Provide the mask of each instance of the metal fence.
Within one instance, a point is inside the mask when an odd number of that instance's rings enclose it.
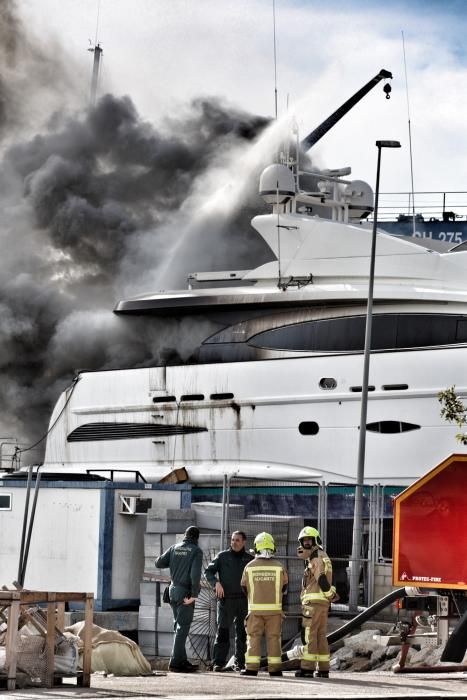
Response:
[[[247,534],[247,547],[251,547],[255,536],[262,531],[269,531],[275,539],[278,557],[287,563],[290,581],[286,605],[287,617],[293,619],[295,615],[300,616],[299,595],[304,563],[296,557],[298,535],[303,526],[310,525],[318,528],[326,550],[333,561],[334,580],[341,603],[348,602],[348,570],[351,557],[354,502],[354,487],[348,484],[331,484],[308,482],[249,480],[225,477],[223,487],[193,487],[192,497],[194,501],[210,501],[222,503],[222,527],[220,539],[220,549],[227,548],[231,531],[242,530]],[[361,557],[362,563],[360,604],[369,605],[374,602],[375,574],[376,563],[392,561],[392,498],[402,491],[402,486],[365,485],[363,506],[364,528]]]

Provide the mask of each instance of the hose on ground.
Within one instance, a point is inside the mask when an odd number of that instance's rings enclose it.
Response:
[[[339,640],[386,607],[399,599],[407,596],[408,592],[404,586],[391,592],[368,607],[342,626],[327,635],[327,640],[330,645]],[[295,659],[299,659],[304,648],[299,645],[294,646],[289,651],[285,647],[291,647],[293,644],[301,639],[301,633],[298,633],[293,639],[288,641],[284,646],[282,652],[281,659],[283,663]],[[262,656],[260,664],[261,667],[267,667],[267,658]]]

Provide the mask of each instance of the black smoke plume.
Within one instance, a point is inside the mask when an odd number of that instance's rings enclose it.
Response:
[[[0,398],[3,409],[0,424],[1,436],[16,436],[23,445],[32,444],[45,432],[53,405],[78,368],[97,369],[146,366],[161,361],[161,336],[165,346],[174,346],[178,360],[187,361],[195,343],[208,334],[206,326],[186,320],[160,323],[116,317],[111,308],[129,290],[142,293],[153,289],[143,285],[157,279],[156,271],[179,234],[177,226],[185,205],[203,178],[225,153],[256,138],[268,121],[225,106],[217,99],[198,99],[180,117],[168,119],[160,130],[141,118],[129,97],[104,96],[93,109],[70,113],[59,107],[45,125],[32,136],[26,108],[16,99],[21,91],[18,69],[35,62],[35,95],[40,93],[47,76],[56,68],[24,33],[11,2],[3,2],[0,18],[0,37],[8,39],[0,55],[4,70],[0,90],[0,124],[4,146],[0,171],[2,256],[0,262]],[[188,270],[255,267],[272,256],[248,223],[259,202],[254,192],[258,182],[252,179],[242,208],[236,208],[224,219],[205,217],[203,228],[192,241],[190,259],[174,268],[173,283],[178,285]],[[41,450],[24,454],[23,463],[41,458]],[[74,88],[62,72],[58,87]]]

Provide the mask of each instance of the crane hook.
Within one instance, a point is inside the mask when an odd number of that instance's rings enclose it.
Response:
[[[383,86],[383,90],[386,94],[386,99],[390,99],[390,94],[392,89],[390,84],[388,83],[387,83]]]

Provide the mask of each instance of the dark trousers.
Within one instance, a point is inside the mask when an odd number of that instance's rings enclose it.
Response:
[[[183,665],[187,660],[186,647],[186,643],[194,613],[195,604],[183,605],[183,598],[187,593],[177,590],[176,586],[170,586],[170,602],[174,619],[174,637],[172,651],[169,665],[177,667]]]
[[[230,645],[230,631],[233,625],[235,625],[235,663],[239,666],[243,668],[245,664],[246,636],[244,624],[245,619],[248,612],[248,603],[246,597],[219,599],[217,605],[217,632],[214,645],[214,665],[224,666],[227,661]]]

